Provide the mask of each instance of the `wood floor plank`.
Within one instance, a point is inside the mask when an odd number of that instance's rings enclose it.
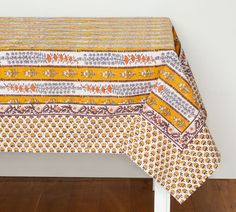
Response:
[[[131,193],[130,191],[131,198],[130,196],[131,202],[131,212],[138,212],[136,211],[143,212],[147,212],[147,210],[151,212],[154,211],[154,195],[150,195],[150,191],[152,191],[153,187],[153,181],[144,181],[137,179],[135,180],[138,181],[134,184],[131,184]]]
[[[189,199],[187,199],[181,206],[172,196],[171,201],[171,212],[195,212],[194,209],[192,202],[191,196]]]
[[[236,212],[236,180],[216,180],[210,179],[199,188],[188,200],[181,205],[175,200],[172,197],[171,202],[171,212]]]
[[[37,205],[36,212],[62,212],[66,211],[69,206],[69,200],[71,195],[72,183],[63,181],[64,180],[60,180],[53,182],[49,183],[45,182],[36,182],[37,186],[42,186],[43,190]]]
[[[224,212],[227,210],[226,209],[222,200],[222,197],[217,185],[216,181],[212,180],[208,180],[207,183],[203,184],[203,186],[196,192],[191,196],[191,198],[194,209],[195,212]]]
[[[0,178],[0,212],[78,212],[148,212],[153,212],[153,202],[152,179],[105,179],[83,178]]]
[[[218,187],[219,191],[221,194],[222,200],[224,204],[226,211],[227,212],[236,212],[236,180],[217,180],[215,181]]]
[[[0,199],[0,211],[3,212],[12,212],[10,211],[19,212],[27,212],[27,211],[31,212],[35,210],[35,206],[39,195],[39,192],[35,191],[33,188],[33,184],[29,181],[24,181],[23,183],[16,179],[12,180],[8,180],[6,179],[4,183],[5,184],[1,186]]]
[[[0,212],[153,212],[154,200],[154,194],[152,190],[152,179],[133,179],[95,178],[34,178],[0,177]],[[175,200],[171,198],[171,212],[236,212],[236,180],[208,180],[205,184],[194,193],[186,202],[181,205]]]
[[[102,181],[100,180],[84,179],[86,180],[75,181],[73,182],[72,191],[70,196],[69,203],[68,211],[79,212],[85,211],[90,212],[95,212],[99,211],[100,205],[101,193]]]
[[[100,211],[107,212],[113,211],[116,212],[131,212],[131,198],[130,191],[131,193],[130,186],[131,183],[130,180],[122,181],[124,182],[117,180],[109,180],[102,184],[101,199]]]

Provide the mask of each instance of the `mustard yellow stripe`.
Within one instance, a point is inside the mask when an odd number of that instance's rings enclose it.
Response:
[[[105,104],[114,104],[135,103],[139,103],[142,101],[146,100],[146,99],[148,95],[139,95],[141,96],[125,97],[96,97],[82,96],[84,97],[77,96],[73,97],[59,96],[0,96],[0,103],[47,103],[51,102],[62,103],[68,102],[73,103],[84,103]]]
[[[27,22],[23,23],[10,23],[2,24],[0,21],[0,28],[5,28],[10,31],[19,30],[27,30],[27,27],[31,26],[33,30],[39,28],[45,30],[55,30],[53,29],[60,30],[70,29],[73,30],[79,29],[84,30],[95,30],[93,31],[100,30],[119,30],[123,29],[128,30],[137,30],[135,31],[142,30],[144,31],[150,29],[154,31],[163,30],[167,30],[168,28],[170,33],[171,28],[170,26],[164,23],[154,23],[150,24],[140,23],[121,23],[123,24],[117,23],[91,23],[83,24],[79,23],[71,24],[72,23],[64,24],[51,24],[44,22],[46,23],[31,23]]]
[[[147,103],[148,105],[160,114],[166,119],[174,126],[179,130],[182,132],[189,126],[190,122],[184,117],[176,111],[161,99],[157,96],[152,93],[148,96]]]
[[[196,107],[199,109],[200,109],[200,107],[193,97],[194,96],[192,87],[180,76],[174,71],[167,66],[163,66],[163,68],[159,71],[159,75],[161,79],[171,86],[190,102]]]
[[[39,45],[35,46],[35,44],[29,45],[17,45],[17,43],[15,44],[10,44],[5,46],[1,46],[0,49],[0,51],[11,50],[56,50],[61,51],[65,50],[76,51],[140,51],[167,50],[174,50],[174,48],[173,46],[169,44],[165,46],[163,45],[158,45],[152,46],[154,45],[149,46],[141,45],[140,46],[134,45],[130,47],[115,47],[107,46],[105,47],[101,45],[102,46],[94,47],[76,47],[73,45],[58,46],[56,45]]]
[[[168,36],[161,36],[167,41],[163,41],[157,37],[149,36],[139,36],[127,37],[123,37],[115,35],[105,36],[93,35],[89,36],[83,35],[85,36],[61,36],[63,35],[57,36],[49,36],[45,39],[44,40],[42,35],[42,40],[39,40],[39,36],[35,35],[31,36],[29,41],[29,37],[19,36],[13,36],[9,35],[11,36],[1,37],[0,39],[0,43],[4,45],[4,42],[14,42],[17,38],[21,43],[23,42],[26,44],[37,41],[39,43],[44,43],[53,44],[58,42],[63,41],[62,44],[74,44],[78,45],[92,43],[96,43],[96,45],[101,44],[124,44],[124,42],[127,42],[128,44],[133,43],[137,43],[139,42],[144,44],[147,43],[151,43],[154,45],[159,44],[165,42],[163,43],[171,44],[171,38]]]
[[[48,40],[52,38],[57,39],[59,40],[63,38],[64,39],[73,40],[73,39],[78,41],[77,39],[87,40],[94,39],[100,39],[102,38],[107,39],[115,37],[117,39],[124,40],[128,40],[131,38],[139,39],[141,38],[147,40],[153,39],[157,40],[161,38],[169,38],[171,41],[171,35],[168,34],[163,32],[163,33],[158,32],[154,33],[149,31],[140,33],[141,32],[135,32],[130,35],[131,34],[126,34],[126,36],[125,37],[123,32],[119,32],[109,31],[105,33],[103,32],[87,32],[79,31],[77,32],[69,31],[65,33],[61,34],[60,33],[56,34],[56,32],[52,32],[48,33],[48,32],[41,33],[37,33],[37,31],[29,33],[27,33],[27,37],[24,32],[18,33],[14,31],[15,32],[10,32],[4,31],[1,36],[0,40],[9,40],[17,38],[19,38],[22,40],[26,40],[32,37],[39,38],[44,40]]]
[[[57,29],[48,29],[40,32],[39,33],[37,29],[33,30],[33,29],[29,32],[19,29],[4,29],[4,30],[1,34],[1,38],[7,39],[11,39],[12,36],[20,37],[25,38],[31,38],[31,36],[36,36],[37,34],[39,39],[40,38],[46,40],[47,40],[47,38],[51,36],[58,37],[65,37],[69,35],[76,37],[84,36],[105,36],[112,35],[125,38],[135,36],[147,36],[151,35],[152,36],[156,36],[157,39],[161,39],[163,37],[167,37],[171,38],[172,36],[173,35],[168,32],[170,31],[165,29],[157,30],[153,30],[151,29],[146,31],[142,30],[136,30],[130,29],[125,32],[123,31],[125,30],[114,30],[110,29],[104,30],[86,30],[88,31],[82,30],[72,30],[64,31]]]
[[[94,40],[92,39],[88,40],[88,42],[82,40],[78,41],[74,40],[64,40],[62,41],[54,39],[50,40],[39,41],[37,40],[39,39],[35,38],[31,40],[27,40],[26,38],[25,42],[20,40],[18,41],[16,41],[16,44],[20,43],[24,45],[29,44],[33,44],[35,45],[41,43],[49,45],[56,45],[60,46],[67,45],[74,45],[78,47],[82,47],[83,46],[88,47],[92,45],[96,46],[105,45],[109,45],[107,46],[114,45],[116,46],[121,45],[125,46],[130,45],[136,45],[136,44],[145,46],[146,45],[150,44],[153,46],[159,46],[163,45],[163,42],[162,41],[154,40],[151,41],[147,40],[135,40],[137,39],[126,41],[128,40],[124,40],[120,42],[119,40],[110,41],[105,39],[103,40]],[[9,40],[10,41],[6,43],[15,43],[15,40],[13,41]],[[0,42],[0,44],[4,44],[6,41],[2,41],[4,42]],[[170,44],[170,42],[165,42],[166,44]]]
[[[15,67],[0,67],[0,80],[73,80],[78,81],[76,80],[87,81],[131,81],[150,80],[157,79],[159,71],[164,69],[164,66],[152,67],[126,68],[104,68],[76,67],[72,68],[64,67],[33,67],[35,66],[29,67],[23,67],[17,66]]]

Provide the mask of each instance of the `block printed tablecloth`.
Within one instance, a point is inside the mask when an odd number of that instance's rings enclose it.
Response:
[[[0,40],[0,152],[25,152],[102,153],[125,154],[149,175],[162,185],[182,204],[214,171],[219,164],[220,156],[206,124],[206,112],[191,71],[183,50],[169,18],[0,18],[1,35]]]

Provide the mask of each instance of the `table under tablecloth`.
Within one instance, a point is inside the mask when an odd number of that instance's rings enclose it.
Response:
[[[0,18],[0,152],[11,152],[102,153],[125,154],[144,171],[162,185],[182,204],[216,169],[220,160],[220,156],[206,124],[206,112],[192,73],[171,21],[167,18]]]

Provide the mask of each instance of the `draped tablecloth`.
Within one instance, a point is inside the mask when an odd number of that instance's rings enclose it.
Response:
[[[211,135],[205,122],[207,114],[185,55],[171,22],[168,18],[0,18],[1,35],[0,40],[0,152],[27,152],[100,153],[125,154],[144,171],[162,185],[182,204],[216,169],[220,160],[220,156]]]

